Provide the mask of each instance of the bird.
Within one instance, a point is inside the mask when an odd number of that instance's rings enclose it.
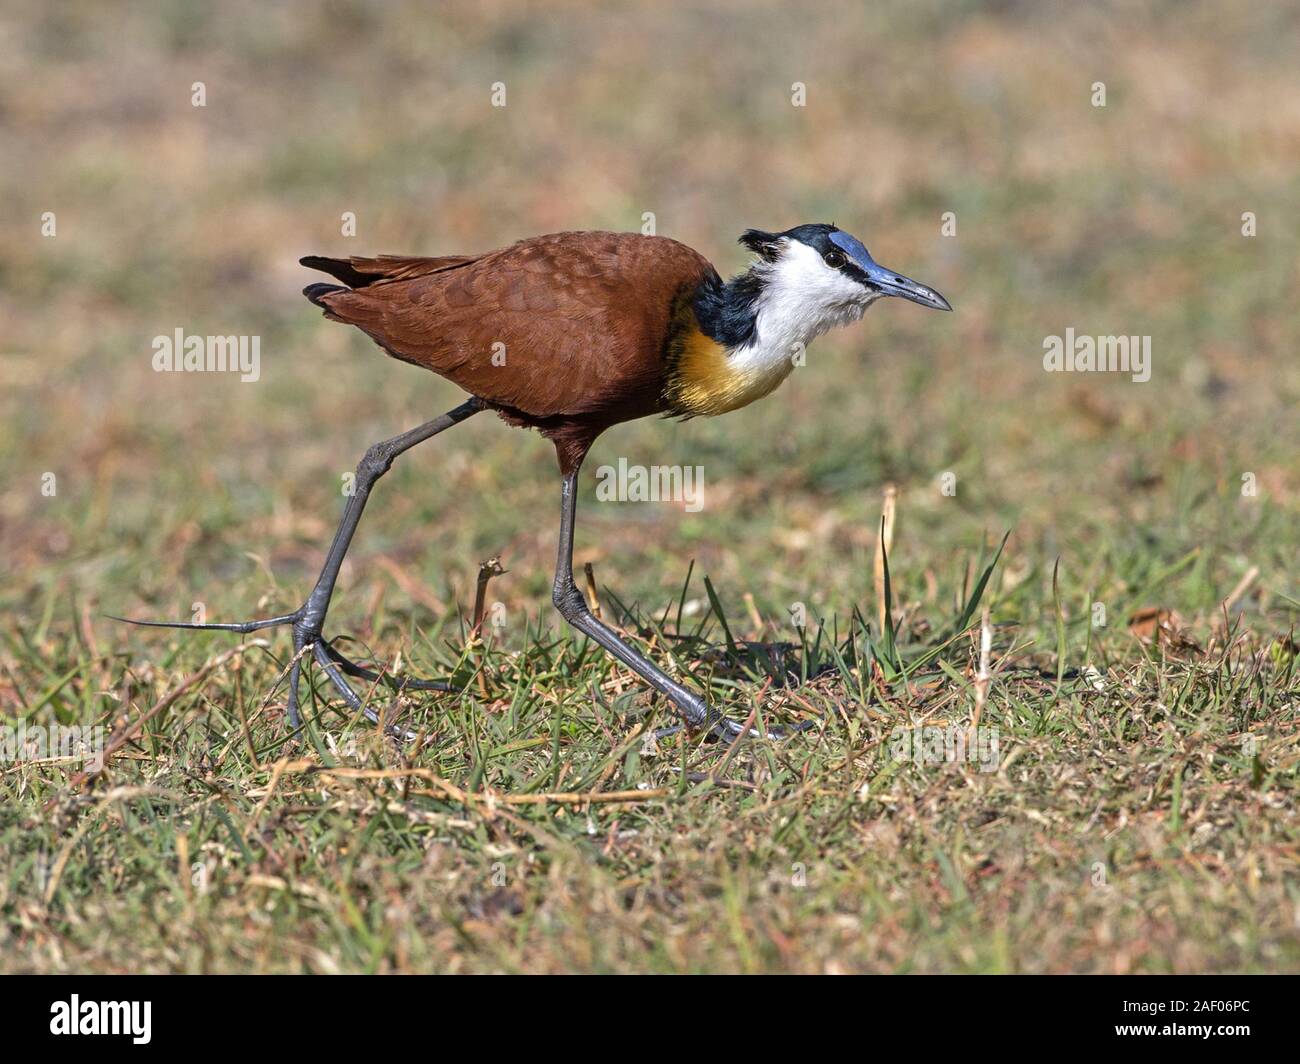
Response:
[[[637,233],[571,231],[533,237],[478,255],[348,257],[305,256],[299,262],[340,282],[308,284],[303,293],[329,320],[355,326],[393,358],[433,371],[467,392],[467,400],[441,416],[368,448],[356,468],[356,481],[318,577],[303,606],[289,614],[243,622],[132,621],[145,626],[242,632],[291,626],[295,653],[289,673],[287,713],[292,729],[300,727],[298,689],[304,658],[314,658],[347,704],[377,724],[380,716],[358,695],[346,677],[399,684],[346,658],[322,633],[339,570],[374,486],[400,454],[481,412],[493,411],[509,425],[536,430],[555,445],[561,485],[558,551],[551,599],[563,618],[668,699],[688,727],[739,737],[745,729],[711,707],[700,693],[675,680],[593,614],[574,580],[572,562],[579,471],[596,438],[613,425],[649,416],[687,419],[735,412],[768,395],[788,377],[810,343],[830,329],[856,322],[875,301],[894,296],[942,312],[953,308],[939,292],[877,263],[860,240],[830,223],[811,223],[776,232],[748,228],[738,241],[753,256],[744,270],[726,281],[703,255],[675,239]],[[447,681],[401,679],[402,690],[453,690]]]

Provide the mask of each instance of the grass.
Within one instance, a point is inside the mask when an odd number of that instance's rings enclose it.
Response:
[[[1292,971],[1300,969],[1300,830],[1297,826],[1297,400],[1293,151],[1300,115],[1288,102],[1298,13],[1288,5],[1247,15],[1217,3],[1042,13],[1012,5],[760,8],[738,20],[706,6],[653,17],[613,8],[561,21],[449,4],[435,20],[415,6],[322,5],[314,17],[174,4],[112,17],[32,9],[11,19],[16,60],[0,68],[2,196],[24,223],[0,229],[0,311],[6,322],[0,396],[0,705],[10,724],[101,723],[115,739],[103,773],[66,761],[0,763],[0,971]],[[299,254],[458,250],[565,227],[640,228],[643,211],[730,270],[739,231],[825,218],[859,233],[881,260],[944,291],[958,311],[940,317],[892,302],[810,350],[807,365],[763,404],[721,419],[619,426],[600,439],[581,485],[577,564],[592,563],[604,616],[740,720],[814,725],[793,739],[730,744],[683,732],[652,740],[673,718],[630,674],[564,628],[548,601],[560,483],[545,442],[481,416],[403,457],[374,492],[326,626],[352,653],[404,674],[456,676],[466,691],[399,699],[420,740],[398,745],[344,711],[317,675],[303,734],[290,735],[281,712],[289,639],[127,630],[102,615],[244,618],[298,606],[338,519],[340,478],[370,444],[456,404],[455,389],[383,356],[300,301]],[[263,378],[255,384],[149,371],[150,338],[177,328],[262,336]],[[1042,372],[1042,338],[1064,331],[1152,335],[1153,380]],[[705,508],[595,501],[594,468],[618,461],[704,467]],[[900,757],[900,729],[956,740],[979,713],[984,761]],[[490,581],[482,630],[470,623],[480,561],[497,554],[508,571]],[[876,590],[884,485],[896,485],[896,520]],[[339,237],[341,211],[358,211],[359,237]],[[510,86],[504,112],[485,102],[496,79]],[[208,82],[208,108],[189,107],[189,85]],[[808,83],[808,109],[788,106],[794,80]],[[58,237],[37,236],[43,210],[58,214]],[[1095,80],[1108,82],[1107,108],[1088,103]]]
[[[597,651],[531,621],[511,639],[477,638],[465,626],[423,627],[380,603],[362,624],[374,643],[406,646],[402,667],[465,679],[469,694],[404,698],[421,739],[400,745],[342,713],[319,687],[302,737],[288,736],[274,689],[287,664],[284,640],[163,636],[155,665],[100,649],[73,624],[60,636],[53,602],[48,626],[6,635],[11,655],[34,674],[18,689],[39,691],[27,719],[100,720],[118,729],[107,771],[86,783],[68,765],[17,763],[4,776],[9,956],[41,969],[276,971],[836,970],[957,971],[1274,969],[1295,967],[1295,643],[1254,637],[1233,620],[1195,647],[1156,629],[1145,647],[1128,630],[1087,629],[1063,602],[1056,635],[1067,652],[1038,648],[1018,620],[1042,605],[1038,580],[1009,581],[990,564],[995,669],[981,725],[997,730],[992,763],[924,764],[896,756],[899,727],[966,728],[973,704],[972,604],[919,603],[904,613],[897,649],[857,618],[838,639],[823,625],[769,656],[751,649],[781,626],[721,616],[694,587],[623,625],[738,716],[816,721],[814,730],[783,742],[721,743],[682,734],[652,739],[673,718]],[[1138,567],[1124,575],[1136,587],[1151,578]],[[70,676],[47,664],[73,662]]]

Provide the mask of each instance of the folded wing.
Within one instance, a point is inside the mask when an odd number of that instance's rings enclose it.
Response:
[[[609,412],[617,420],[654,411],[663,372],[662,356],[674,301],[713,270],[708,262],[691,249],[668,239],[628,234],[580,232],[533,238],[485,255],[432,258],[382,257],[341,259],[305,258],[303,263],[331,274],[352,287],[310,286],[307,294],[334,319],[355,325],[396,358],[431,369],[487,402],[539,419]]]

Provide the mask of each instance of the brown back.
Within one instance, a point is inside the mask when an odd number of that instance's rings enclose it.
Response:
[[[303,260],[358,287],[312,294],[333,319],[356,325],[397,358],[433,370],[489,404],[515,414],[526,424],[553,425],[572,419],[601,427],[662,410],[663,357],[674,300],[714,272],[708,261],[687,246],[665,238],[602,232],[568,232],[532,238],[476,257]]]

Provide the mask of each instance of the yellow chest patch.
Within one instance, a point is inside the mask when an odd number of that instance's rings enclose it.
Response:
[[[766,359],[741,352],[729,353],[726,347],[704,334],[693,321],[682,332],[676,344],[675,357],[668,388],[668,399],[675,413],[700,416],[713,416],[741,408],[768,394],[782,382],[793,367],[793,361],[785,358],[778,360]]]

